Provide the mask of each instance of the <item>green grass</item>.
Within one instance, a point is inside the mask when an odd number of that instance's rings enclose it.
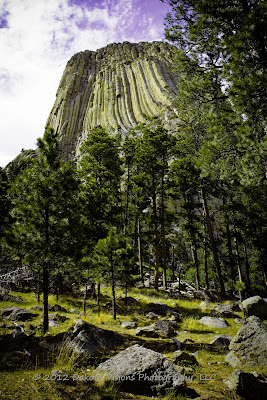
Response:
[[[166,299],[165,294],[160,298],[160,293],[150,289],[133,289],[128,292],[128,296],[134,297],[138,302],[137,306],[126,306],[123,299],[124,290],[118,289],[115,294],[123,296],[117,300],[118,306],[118,317],[116,321],[113,320],[110,309],[104,307],[105,303],[111,300],[111,291],[107,288],[102,288],[101,315],[97,316],[97,307],[95,298],[86,300],[87,311],[85,315],[79,316],[70,312],[57,314],[65,315],[70,319],[54,328],[49,328],[50,334],[54,335],[66,331],[70,326],[74,326],[78,319],[82,319],[99,327],[112,330],[127,337],[128,341],[126,347],[141,341],[155,350],[162,352],[171,359],[174,353],[169,350],[173,343],[171,339],[140,338],[135,336],[135,329],[126,330],[121,327],[121,323],[127,320],[136,321],[139,327],[153,323],[144,316],[146,306],[152,302],[161,302],[179,311],[183,316],[183,321],[179,323],[176,336],[179,340],[192,339],[196,343],[210,343],[216,335],[223,334],[234,336],[240,327],[231,319],[227,319],[229,327],[220,329],[210,328],[200,323],[199,319],[204,315],[209,315],[210,309],[203,310],[199,307],[201,300],[194,300]],[[121,395],[115,387],[95,387],[91,384],[86,386],[85,382],[75,382],[75,384],[65,384],[61,381],[52,381],[44,378],[50,376],[55,369],[69,375],[83,371],[79,360],[66,341],[59,353],[52,355],[52,363],[46,368],[39,368],[37,365],[27,369],[1,373],[0,382],[1,400],[11,399],[42,400],[77,399],[89,389],[90,393],[89,400],[112,399],[136,399],[145,400],[146,396],[138,396],[129,394]],[[195,353],[199,365],[184,371],[188,376],[188,386],[193,388],[205,399],[235,399],[234,394],[229,392],[223,382],[234,370],[224,362],[225,353],[212,353],[202,350]],[[49,295],[49,305],[59,304],[68,310],[72,308],[78,309],[81,314],[83,311],[83,299],[66,295],[60,296],[58,302],[55,295]],[[1,308],[15,306],[29,309],[38,304],[36,295],[32,293],[12,292],[13,296],[21,296],[23,300],[14,302],[1,302]],[[37,336],[41,335],[41,330],[36,329],[42,324],[42,312],[37,310],[38,316],[31,321],[23,322],[25,331],[29,330],[31,325],[37,330]],[[4,323],[8,326],[13,325],[11,320],[0,318],[0,323]],[[5,328],[0,330],[0,334],[10,333],[13,329]],[[171,394],[160,399],[165,400],[173,399]],[[200,378],[214,376],[212,380]],[[88,369],[93,369],[93,365],[88,364]],[[41,378],[33,379],[36,374]],[[109,357],[116,353],[110,352]],[[184,398],[180,396],[175,399]],[[193,376],[195,380],[191,381]]]

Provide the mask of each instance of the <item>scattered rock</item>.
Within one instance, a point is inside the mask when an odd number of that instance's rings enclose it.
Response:
[[[55,322],[57,321],[52,320],[50,321],[49,322],[49,326],[52,327],[58,327],[59,325],[59,323]]]
[[[206,302],[212,302],[216,301],[216,299],[214,295],[209,291],[207,290],[195,290],[193,294],[194,296],[194,298],[204,300]]]
[[[248,317],[254,315],[259,318],[262,319],[267,319],[267,302],[259,296],[254,296],[244,300],[242,303],[242,308],[246,317]]]
[[[162,316],[166,316],[169,311],[173,311],[173,309],[166,304],[158,302],[154,302],[156,303],[149,303],[146,308],[148,312],[152,312],[158,315]]]
[[[66,322],[64,321],[69,320],[69,318],[63,315],[60,315],[56,313],[57,314],[49,314],[49,320],[51,321],[62,322]]]
[[[136,322],[130,321],[124,321],[123,323],[122,321],[121,327],[127,329],[133,329],[137,327],[137,326]]]
[[[93,355],[106,348],[111,349],[115,348],[121,345],[125,342],[125,339],[120,335],[115,332],[109,330],[105,330],[95,326],[82,320],[77,322],[74,328],[73,333],[70,334],[70,344],[76,351],[81,352],[85,352]]]
[[[238,324],[242,324],[246,321],[240,318],[235,318],[235,322]]]
[[[194,355],[181,350],[179,350],[174,353],[174,355],[172,360],[176,365],[176,363],[179,364],[194,365],[198,365],[198,362],[195,356]]]
[[[186,392],[185,378],[179,373],[174,364],[159,353],[138,345],[135,345],[122,351],[115,356],[101,364],[97,367],[93,373],[93,378],[96,382],[101,381],[114,381],[120,384],[120,390],[136,394],[149,396],[156,395],[165,394],[167,390],[171,388],[176,394],[180,393],[185,394]]]
[[[79,314],[80,312],[80,310],[71,308],[69,311],[70,313],[74,313]]]
[[[149,313],[145,314],[145,317],[148,318],[152,320],[156,320],[160,318],[161,318],[161,316],[153,312],[147,312]]]
[[[235,367],[239,367],[244,366],[252,368],[257,367],[266,367],[267,363],[267,326],[258,318],[254,316],[250,316],[241,327],[236,335],[230,343],[229,347],[230,351],[226,357],[226,361],[231,365]]]
[[[129,296],[130,297],[124,298],[125,303],[127,303],[127,305],[131,305],[135,306],[133,305],[138,305],[138,301],[134,298]]]
[[[182,315],[177,312],[172,312],[170,316],[170,320],[176,322],[181,322],[182,320]]]
[[[8,318],[13,321],[19,320],[22,321],[30,320],[38,316],[38,314],[30,311],[29,310],[16,307],[8,307],[10,308],[6,308],[2,309],[1,313],[3,318]]]
[[[209,344],[212,344],[222,346],[229,346],[230,343],[233,338],[232,336],[222,335],[218,336]]]
[[[231,318],[236,318],[240,317],[238,315],[233,313],[234,309],[236,311],[240,311],[240,309],[239,305],[235,303],[236,304],[220,304],[215,306],[212,310],[210,314],[210,316],[216,317]]]
[[[54,304],[56,305],[50,305],[49,307],[49,311],[58,312],[66,312],[64,313],[69,312],[66,309],[58,304]]]
[[[205,309],[210,307],[210,303],[207,301],[202,301],[199,305],[199,306],[201,309]]]
[[[225,328],[229,326],[229,324],[222,318],[218,318],[206,316],[204,316],[198,321],[205,325],[214,328]]]
[[[247,400],[262,400],[267,398],[267,379],[261,376],[256,377],[253,373],[248,373],[241,370],[235,370],[231,376],[228,381],[225,382],[228,387],[232,390],[234,390],[236,394]]]
[[[175,331],[173,327],[174,323],[170,321],[160,320],[148,326],[142,327],[137,328],[136,333],[137,336],[156,337],[169,337],[173,336]]]

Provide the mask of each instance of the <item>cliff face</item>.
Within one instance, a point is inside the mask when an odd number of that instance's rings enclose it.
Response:
[[[143,42],[137,44],[126,42],[125,43],[111,44],[95,52],[91,51],[86,51],[78,53],[71,58],[67,64],[56,95],[56,100],[48,119],[47,126],[51,126],[57,131],[60,138],[62,157],[66,159],[71,159],[79,153],[79,147],[90,129],[98,125],[112,131],[120,131],[125,133],[148,117],[160,116],[164,111],[173,109],[173,103],[176,97],[176,85],[178,77],[170,71],[175,50],[173,46],[160,42],[147,43]]]

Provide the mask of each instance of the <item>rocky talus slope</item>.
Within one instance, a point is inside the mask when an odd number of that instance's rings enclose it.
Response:
[[[174,109],[174,103],[176,96],[176,88],[178,77],[171,68],[175,51],[175,47],[162,42],[148,42],[134,43],[125,42],[116,44],[111,44],[96,51],[86,51],[75,54],[68,62],[62,77],[57,93],[55,103],[47,121],[47,126],[51,126],[57,131],[60,138],[62,155],[62,159],[71,159],[79,154],[79,149],[89,130],[94,127],[100,125],[110,131],[119,131],[125,133],[138,124],[143,122],[149,117],[156,117]]]

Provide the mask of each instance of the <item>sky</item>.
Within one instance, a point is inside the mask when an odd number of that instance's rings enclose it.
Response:
[[[0,0],[0,166],[3,167],[20,153],[22,149],[36,148],[37,138],[43,135],[45,124],[54,103],[58,86],[66,64],[73,54],[86,50],[96,50],[110,43],[116,43],[125,41],[134,42],[160,40],[164,40],[164,18],[169,9],[167,4],[157,0]]]

